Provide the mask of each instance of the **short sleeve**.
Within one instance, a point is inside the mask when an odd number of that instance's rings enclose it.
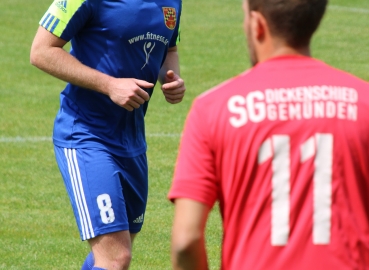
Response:
[[[168,198],[172,201],[177,198],[188,198],[205,204],[212,208],[217,198],[219,185],[216,177],[214,156],[211,147],[209,134],[210,128],[207,122],[205,110],[200,105],[200,103],[195,101],[187,117],[181,141],[171,189],[169,193]]]
[[[39,24],[47,30],[52,33],[56,36],[68,41],[84,26],[88,17],[87,0],[73,0],[65,1],[55,0],[41,19]]]

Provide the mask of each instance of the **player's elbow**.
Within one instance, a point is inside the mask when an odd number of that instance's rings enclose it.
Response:
[[[32,46],[30,53],[30,64],[37,67],[38,65],[39,67],[40,61],[40,55],[39,51]]]
[[[203,241],[203,237],[201,233],[199,232],[181,232],[179,233],[173,233],[172,238],[172,247],[171,245],[172,254],[176,254],[177,256],[184,257],[188,257],[200,247]]]
[[[183,237],[176,237],[172,238],[171,256],[172,260],[173,269],[178,270],[183,270],[187,269],[196,270],[201,270],[208,269],[205,251],[204,240],[201,234],[196,235],[183,235]]]
[[[46,49],[41,46],[36,45],[38,44],[33,43],[30,52],[30,64],[39,68],[43,65],[45,52],[46,52]]]

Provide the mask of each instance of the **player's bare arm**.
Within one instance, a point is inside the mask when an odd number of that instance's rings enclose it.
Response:
[[[130,111],[137,108],[150,98],[147,92],[140,87],[148,88],[152,88],[153,84],[145,81],[131,78],[115,78],[91,68],[83,64],[63,49],[67,42],[51,33],[40,26],[33,41],[31,49],[30,60],[33,65],[57,78],[81,87],[99,92],[108,95],[114,103]]]
[[[180,76],[179,65],[179,59],[176,46],[175,46],[168,49],[168,52],[165,60],[159,74],[159,81],[162,85],[161,89],[168,103],[175,104],[181,102],[184,96],[186,88],[183,80]]]
[[[204,234],[206,222],[210,209],[207,205],[189,199],[181,198],[175,199],[175,213],[172,234],[172,242],[171,251],[173,266],[175,270],[203,270],[208,269],[207,257],[205,247],[205,241]]]

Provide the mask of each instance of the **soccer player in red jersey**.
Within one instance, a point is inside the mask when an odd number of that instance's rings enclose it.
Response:
[[[175,214],[172,235],[172,261],[174,269],[208,269],[204,231],[209,212],[218,200],[222,217],[223,235],[221,269],[284,270],[336,270],[369,269],[369,84],[347,73],[331,67],[311,57],[309,47],[310,41],[321,20],[327,4],[327,0],[244,0],[244,25],[253,67],[245,73],[227,81],[196,98],[186,121],[171,189],[168,196],[175,204]]]

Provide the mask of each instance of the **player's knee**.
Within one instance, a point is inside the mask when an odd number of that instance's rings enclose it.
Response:
[[[122,270],[128,269],[130,263],[132,258],[132,254],[131,251],[127,250],[125,251],[120,253],[119,256],[116,257],[116,261],[117,263],[120,267],[120,269],[124,269]]]

